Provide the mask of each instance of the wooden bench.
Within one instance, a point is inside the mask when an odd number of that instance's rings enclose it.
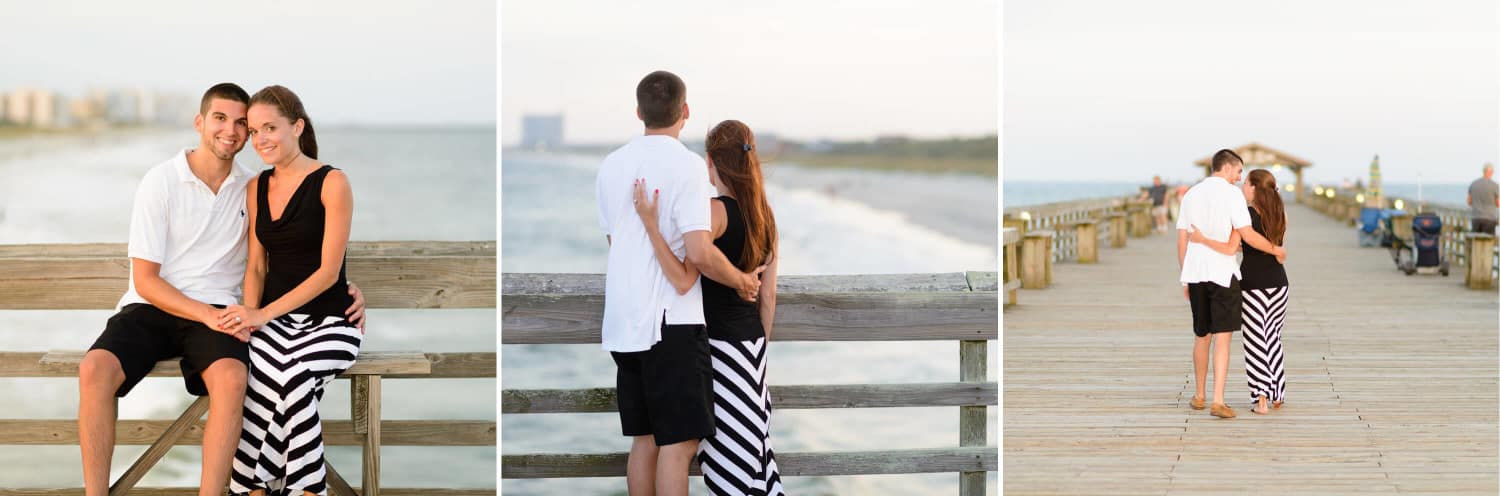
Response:
[[[382,378],[495,378],[497,365],[494,352],[426,353],[411,351],[374,351],[361,353],[355,365],[339,377],[351,379],[351,420],[324,420],[324,441],[330,445],[358,445],[363,447],[361,489],[357,493],[332,467],[328,466],[330,494],[376,496],[380,491],[380,445],[385,444],[437,446],[495,446],[497,427],[494,421],[415,420],[382,421],[380,405]],[[494,308],[496,301],[495,242],[417,242],[352,242],[347,257],[349,278],[362,289],[369,309]],[[123,244],[79,244],[71,245],[0,245],[0,309],[57,310],[112,308],[127,284],[129,264]],[[149,448],[112,486],[109,494],[175,494],[183,488],[135,488],[135,484],[174,446],[200,441],[208,398],[200,396],[175,421],[122,420],[117,422],[117,444],[150,444]],[[0,350],[0,377],[76,377],[84,351],[15,352]],[[0,421],[0,444],[77,444],[77,420],[23,419]],[[409,494],[483,494],[495,491],[415,488],[393,490]],[[177,360],[160,361],[147,377],[181,376]],[[0,496],[78,492],[82,489],[0,489]]]
[[[417,352],[368,352],[360,354],[355,365],[339,377],[351,378],[351,392],[354,433],[363,439],[362,494],[378,495],[378,478],[380,463],[380,429],[381,377],[387,375],[427,375],[431,373],[431,364],[423,353]],[[207,395],[197,398],[150,446],[110,488],[110,496],[126,495],[185,433],[202,419],[209,406]],[[61,374],[76,375],[86,352],[53,350],[46,353],[38,363],[43,370]],[[356,494],[331,465],[327,465],[330,491],[336,494],[352,496]],[[148,376],[181,376],[179,359],[160,361]]]

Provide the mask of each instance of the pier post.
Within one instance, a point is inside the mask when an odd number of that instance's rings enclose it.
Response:
[[[1052,261],[1052,248],[1054,233],[1050,231],[1035,231],[1024,234],[1021,250],[1021,274],[1022,288],[1029,289],[1045,289],[1050,282],[1050,276]]]
[[[1099,253],[1098,231],[1096,221],[1092,220],[1084,220],[1075,224],[1077,239],[1077,263],[1093,264],[1098,262]]]
[[[982,340],[975,341],[960,341],[960,383],[980,383],[986,381],[987,369],[987,342]],[[985,447],[987,442],[986,423],[987,406],[960,406],[959,447]],[[960,472],[960,496],[984,496],[986,492],[985,472]]]
[[[1114,212],[1106,216],[1109,222],[1110,236],[1110,246],[1113,248],[1122,248],[1126,246],[1127,236],[1127,228],[1126,215],[1122,213]]]
[[[1466,249],[1467,257],[1466,284],[1468,288],[1485,290],[1494,289],[1496,283],[1493,272],[1493,255],[1496,243],[1495,235],[1484,233],[1468,233],[1466,237],[1467,244]]]
[[[1004,285],[1005,297],[1004,305],[1009,306],[1017,303],[1017,295],[1020,285],[1018,256],[1021,238],[1017,229],[1006,226],[1003,231],[1003,243],[1004,247],[1003,260],[1002,284]]]
[[[1151,204],[1149,201],[1132,201],[1127,204],[1130,222],[1130,237],[1141,238],[1150,235],[1153,227],[1153,222],[1149,211]]]

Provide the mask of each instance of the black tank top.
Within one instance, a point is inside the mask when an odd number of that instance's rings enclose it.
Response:
[[[329,171],[336,170],[331,166],[325,165],[306,176],[290,198],[279,219],[272,220],[268,202],[269,180],[275,169],[264,170],[259,176],[255,235],[266,251],[268,267],[260,304],[264,306],[280,298],[300,284],[320,268],[326,216],[321,199],[322,186]],[[344,265],[341,261],[338,278],[332,286],[307,303],[289,313],[319,316],[342,316],[354,299],[349,295]]]
[[[1244,256],[1240,266],[1242,290],[1265,289],[1289,286],[1288,280],[1283,265],[1276,261],[1275,256],[1253,247],[1247,242],[1242,242]],[[1249,210],[1253,229],[1262,236],[1266,236],[1266,229],[1261,216],[1252,206]]]
[[[742,300],[735,290],[703,276],[702,281],[703,308],[709,338],[725,341],[741,341],[752,340],[765,336],[757,304]],[[738,262],[743,254],[746,228],[735,199],[725,196],[716,198],[724,203],[726,214],[726,229],[713,244],[732,262]]]

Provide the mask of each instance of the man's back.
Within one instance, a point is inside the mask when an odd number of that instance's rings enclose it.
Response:
[[[1189,189],[1183,198],[1177,228],[1185,230],[1196,226],[1206,237],[1219,241],[1228,241],[1232,230],[1250,225],[1248,207],[1240,190],[1221,178],[1214,176],[1206,179]],[[1184,258],[1180,281],[1185,283],[1202,282],[1213,282],[1228,288],[1231,276],[1239,277],[1238,264],[1234,256],[1220,253],[1198,243],[1189,243]]]
[[[1499,218],[1496,205],[1497,197],[1500,193],[1500,185],[1490,179],[1482,177],[1471,183],[1468,192],[1471,204],[1471,218],[1493,220]]]
[[[650,240],[634,209],[633,190],[635,180],[644,179],[648,190],[660,191],[658,203],[659,226],[668,245],[679,258],[686,256],[684,233],[711,229],[709,199],[713,194],[704,161],[674,138],[660,135],[646,135],[635,138],[606,157],[599,171],[596,187],[600,228],[611,239],[606,277],[606,300],[602,335],[604,350],[625,352],[646,350],[660,339],[660,324],[703,324],[701,288],[697,283],[686,294],[678,295],[664,274],[654,254]]]

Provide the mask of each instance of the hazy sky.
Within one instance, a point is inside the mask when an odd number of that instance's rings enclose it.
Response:
[[[186,0],[159,0],[139,2],[59,1],[31,2],[0,0],[0,92],[20,86],[47,87],[76,97],[93,87],[140,87],[183,92],[195,98],[211,85],[223,81],[237,82],[251,92],[270,84],[286,85],[302,97],[314,122],[372,124],[494,124],[496,103],[496,8],[493,0],[447,0],[436,2],[413,2],[340,0],[309,2],[275,0],[256,2],[202,2]]]
[[[1183,179],[1202,177],[1191,163],[1219,149],[1256,141],[1312,161],[1307,177],[1329,180],[1366,175],[1372,155],[1379,154],[1385,180],[1397,182],[1438,182],[1466,182],[1478,177],[1484,161],[1500,162],[1500,34],[1500,17],[1495,0],[1456,1],[1348,0],[1234,2],[1071,0],[1007,0],[1004,5],[1003,64],[1003,177],[1007,180],[1095,179],[1148,181],[1152,173]]]
[[[518,142],[523,113],[564,113],[566,141],[613,144],[640,132],[641,123],[634,115],[634,88],[642,77],[653,70],[668,69],[686,80],[691,114],[683,137],[700,140],[708,128],[722,119],[740,119],[756,130],[798,139],[863,138],[896,133],[920,136],[978,135],[996,133],[998,115],[998,4],[994,1],[785,1],[726,2],[680,1],[622,2],[521,0],[503,2],[501,10],[501,143]]]

